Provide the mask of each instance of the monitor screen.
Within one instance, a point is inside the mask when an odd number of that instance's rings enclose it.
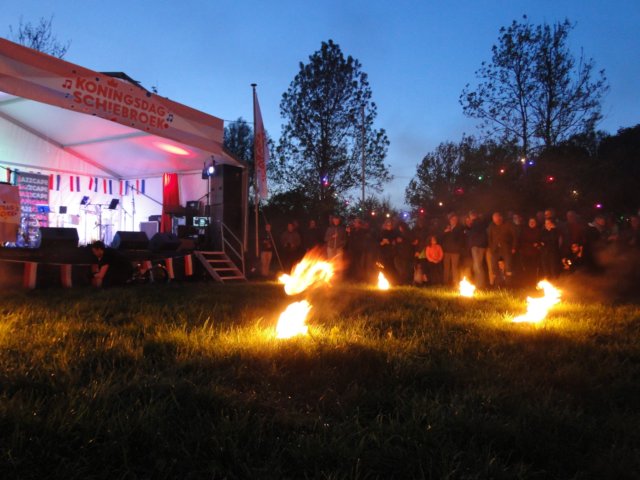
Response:
[[[196,227],[207,227],[209,224],[209,218],[207,217],[193,217],[193,226]]]

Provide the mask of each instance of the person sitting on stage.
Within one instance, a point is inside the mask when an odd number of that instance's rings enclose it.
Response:
[[[102,241],[95,241],[91,246],[92,253],[97,258],[97,265],[92,265],[92,271],[93,275],[92,284],[97,287],[108,287],[126,284],[132,278],[133,272],[133,266],[130,260],[113,248],[107,248]]]

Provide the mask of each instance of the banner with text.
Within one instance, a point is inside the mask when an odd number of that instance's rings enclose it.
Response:
[[[223,120],[157,95],[130,81],[96,72],[0,38],[0,90],[10,94],[110,120],[140,130],[165,137],[215,153],[222,153],[223,131]]]
[[[23,239],[25,246],[36,246],[39,233],[39,227],[48,227],[49,195],[49,188],[50,176],[41,174],[22,172],[16,173],[16,183],[19,188],[20,203],[21,211],[21,224]]]

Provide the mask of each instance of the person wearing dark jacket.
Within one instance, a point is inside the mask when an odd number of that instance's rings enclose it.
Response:
[[[545,221],[544,228],[541,233],[541,263],[543,276],[548,279],[552,279],[557,277],[559,273],[561,264],[560,239],[559,233],[554,220],[547,218]]]
[[[98,287],[108,287],[126,284],[132,278],[134,269],[131,261],[114,248],[107,248],[102,241],[95,241],[91,246],[92,253],[97,260],[97,264],[93,266],[93,284]]]
[[[459,222],[458,214],[452,213],[448,217],[449,223],[443,232],[442,241],[442,247],[444,254],[444,278],[443,280],[445,285],[457,285],[460,280],[459,267],[460,257],[465,247],[466,241],[463,229]]]
[[[399,221],[397,229],[397,235],[395,240],[394,257],[394,266],[398,276],[397,280],[399,284],[407,285],[412,283],[413,277],[413,269],[414,249],[412,244],[413,240],[410,229],[407,224]]]
[[[341,218],[334,214],[331,218],[331,223],[325,232],[324,239],[326,246],[327,259],[341,258],[343,254],[347,241],[347,235],[345,227],[341,223]]]
[[[395,283],[397,280],[397,276],[394,261],[394,250],[396,238],[398,235],[396,229],[394,229],[392,220],[388,219],[384,221],[378,237],[378,258],[384,269],[384,275],[391,281]]]
[[[485,259],[488,242],[487,240],[486,225],[475,210],[469,213],[469,219],[470,223],[467,232],[467,245],[470,251],[472,259],[473,283],[479,288],[485,288],[487,284],[487,279],[485,269]]]
[[[520,283],[524,286],[531,286],[536,284],[539,279],[540,263],[541,235],[541,230],[538,225],[536,217],[530,217],[526,227],[522,229],[519,244],[520,258],[522,262],[522,278]]]
[[[504,262],[504,271],[506,283],[510,284],[512,280],[512,271],[513,273],[512,263],[513,255],[516,250],[516,234],[512,224],[504,221],[503,215],[499,212],[494,212],[492,216],[492,222],[487,229],[488,248],[491,254],[493,278],[489,278],[492,286],[494,286],[495,276],[498,271],[498,263],[501,258]]]
[[[304,253],[308,252],[314,248],[322,246],[324,242],[324,234],[318,226],[316,220],[313,219],[309,220],[307,229],[304,232],[302,237]]]
[[[282,261],[285,272],[290,271],[294,264],[297,263],[300,249],[302,244],[300,235],[296,228],[296,224],[290,221],[287,225],[287,230],[282,233],[280,237],[280,244]]]
[[[366,281],[369,268],[369,259],[368,252],[371,248],[370,244],[371,242],[369,229],[365,222],[360,219],[356,218],[347,229],[346,258],[347,256],[347,277],[353,281],[362,282]]]
[[[274,245],[273,238],[271,232],[271,225],[266,223],[265,229],[260,238],[260,275],[266,278],[270,276],[270,267],[273,255]]]

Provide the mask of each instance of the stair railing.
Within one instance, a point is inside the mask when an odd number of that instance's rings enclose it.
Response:
[[[237,266],[241,266],[242,273],[246,278],[245,267],[245,259],[243,243],[233,232],[227,225],[220,221],[221,228],[222,250]]]

